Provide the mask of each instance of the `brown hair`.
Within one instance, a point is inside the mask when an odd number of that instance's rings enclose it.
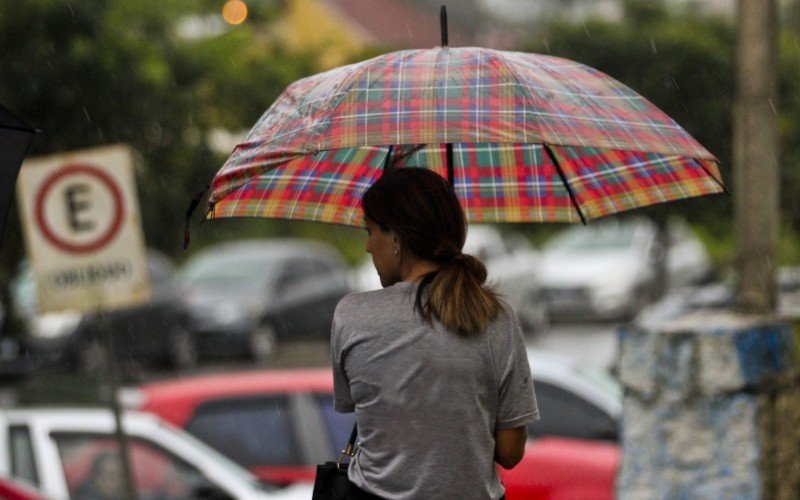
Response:
[[[494,291],[485,285],[487,274],[484,264],[474,256],[462,253],[467,227],[465,215],[452,187],[446,180],[434,172],[422,168],[404,167],[388,171],[366,191],[362,198],[362,205],[365,217],[385,230],[392,230],[399,236],[403,255],[409,252],[415,256],[441,265],[439,269],[424,276],[418,287],[414,308],[429,322],[433,314],[444,326],[462,334],[480,333],[499,314],[500,304]]]

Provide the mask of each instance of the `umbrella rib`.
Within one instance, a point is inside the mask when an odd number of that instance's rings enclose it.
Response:
[[[383,167],[383,173],[385,173],[389,171],[392,167],[392,163],[391,158],[392,157],[393,145],[389,145],[388,148]]]
[[[558,161],[556,156],[549,145],[545,143],[542,143],[544,149],[546,153],[550,158],[554,165],[567,191],[571,201],[577,212],[580,217],[581,221],[584,225],[587,225],[587,221],[579,205],[572,189]]]

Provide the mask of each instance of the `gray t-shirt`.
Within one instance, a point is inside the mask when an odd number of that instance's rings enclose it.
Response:
[[[497,500],[504,494],[493,460],[496,430],[522,426],[539,418],[531,373],[518,320],[508,305],[481,335],[459,336],[435,321],[432,326],[414,312],[416,284],[401,282],[382,290],[348,295],[339,302],[334,316],[332,339],[335,409],[340,412],[356,412],[360,445],[349,470],[350,480],[366,491],[388,499]]]

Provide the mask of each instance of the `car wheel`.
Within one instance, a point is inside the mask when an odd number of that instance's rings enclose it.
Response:
[[[108,357],[105,347],[97,336],[93,336],[91,339],[84,343],[78,352],[77,357],[77,367],[80,372],[86,374],[95,373],[99,373],[106,365]]]
[[[277,332],[274,326],[268,322],[263,322],[250,334],[249,341],[249,353],[252,359],[257,363],[262,363],[271,359],[275,354],[277,350]]]
[[[195,368],[198,363],[198,355],[196,346],[191,332],[182,327],[178,327],[171,336],[169,347],[169,364],[171,368],[178,370],[185,370]]]

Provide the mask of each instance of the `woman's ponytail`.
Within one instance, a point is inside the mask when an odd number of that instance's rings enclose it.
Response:
[[[418,311],[429,321],[433,314],[445,326],[461,334],[466,335],[482,332],[490,321],[496,317],[500,310],[500,304],[494,290],[486,286],[487,271],[483,263],[472,255],[460,253],[444,263],[440,269],[426,276],[419,285],[415,304]]]

